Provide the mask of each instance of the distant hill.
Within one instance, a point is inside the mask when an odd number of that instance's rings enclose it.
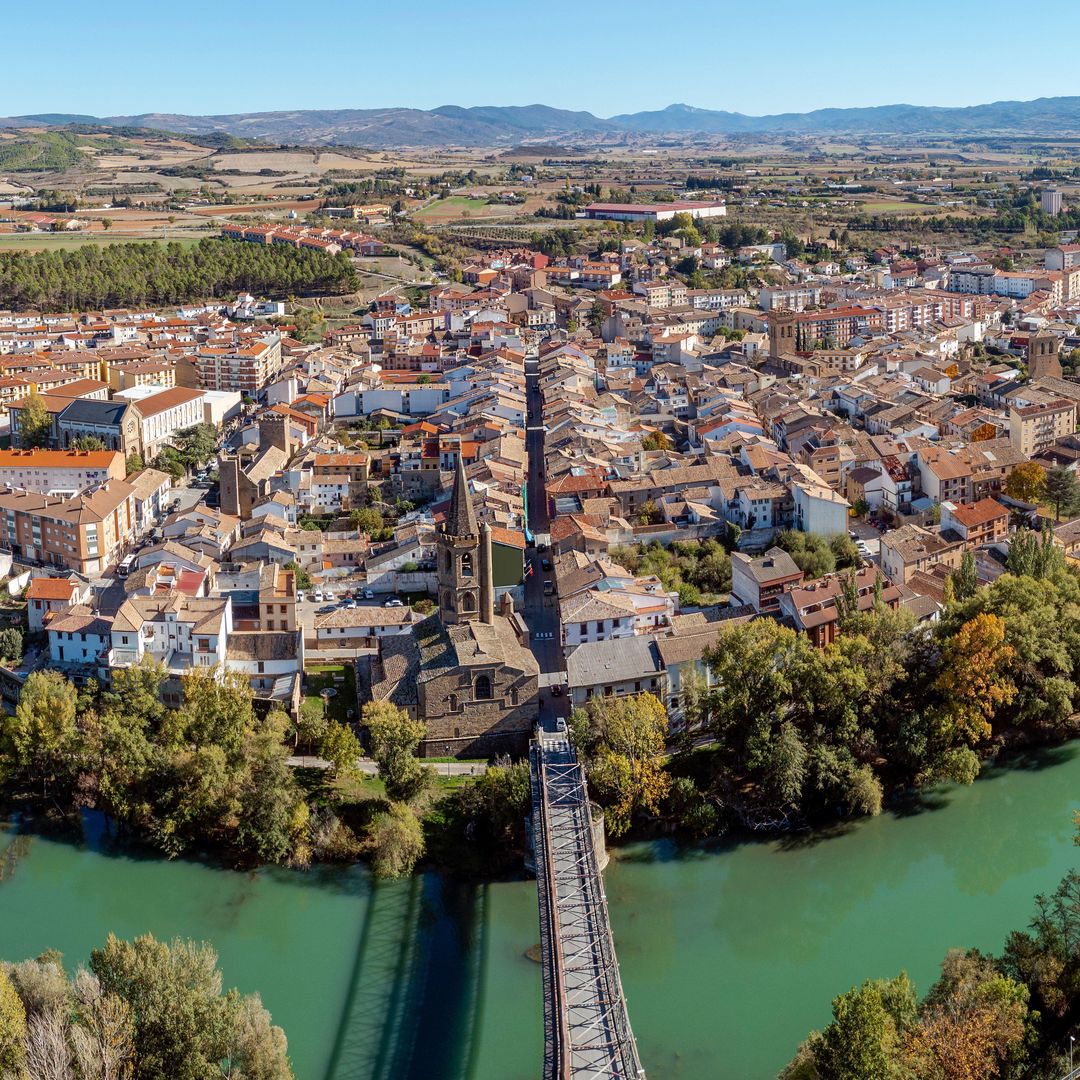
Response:
[[[674,104],[662,110],[623,114],[608,118],[541,105],[463,107],[448,105],[429,110],[402,108],[281,111],[203,116],[153,113],[97,118],[74,114],[41,114],[0,119],[0,127],[101,124],[112,127],[147,128],[189,135],[229,135],[281,144],[343,144],[377,148],[446,145],[483,146],[513,145],[534,141],[577,139],[592,142],[613,142],[633,138],[751,134],[857,135],[1080,134],[1080,97],[1056,97],[1024,102],[1007,101],[962,108],[893,105],[759,116]]]

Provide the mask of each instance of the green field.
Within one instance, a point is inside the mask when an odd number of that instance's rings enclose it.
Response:
[[[942,212],[942,208],[916,202],[892,200],[880,200],[863,202],[859,204],[861,209],[868,214],[886,214],[893,213],[916,214],[920,213],[925,214]]]
[[[93,232],[95,233],[0,233],[0,251],[25,251],[72,250],[90,245],[101,245],[123,243],[160,242],[161,236],[142,236],[119,233]],[[201,237],[180,236],[170,236],[168,241],[178,243],[184,246],[192,246],[198,243]]]
[[[456,220],[466,213],[474,217],[497,217],[504,216],[515,208],[502,206],[495,204],[488,204],[485,199],[478,199],[465,196],[452,196],[448,198],[437,200],[412,213],[412,218],[430,221],[438,220],[443,221]]]

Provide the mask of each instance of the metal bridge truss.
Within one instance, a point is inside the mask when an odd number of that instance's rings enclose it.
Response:
[[[545,1031],[545,1080],[640,1080],[644,1075],[629,1022],[611,932],[601,873],[594,850],[591,815],[583,771],[571,746],[564,739],[534,745],[531,754],[533,802],[533,831],[538,885],[544,977]]]

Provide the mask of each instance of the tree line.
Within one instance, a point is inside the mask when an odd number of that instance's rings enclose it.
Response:
[[[999,957],[953,948],[943,961],[941,975],[920,1002],[905,972],[894,978],[869,980],[832,1000],[833,1021],[820,1032],[812,1032],[781,1075],[781,1080],[981,1080],[1059,1080],[1069,1069],[1068,1037],[1077,1025],[1080,978],[1080,872],[1070,871],[1051,896],[1037,896],[1035,913],[1027,929],[1011,933]]]
[[[861,611],[850,572],[838,600],[841,635],[823,650],[773,619],[759,619],[725,629],[703,658],[709,674],[683,669],[678,702],[689,730],[669,745],[664,707],[647,693],[631,700],[599,698],[575,712],[570,725],[587,764],[595,796],[616,836],[637,824],[673,824],[703,836],[734,826],[775,829],[879,812],[888,794],[941,781],[973,782],[985,760],[1012,746],[1061,740],[1075,733],[1080,689],[1080,578],[1049,539],[1033,533],[1019,538],[1006,574],[978,591],[974,560],[968,557],[949,577],[946,608],[936,626],[916,625],[907,611],[888,609],[878,597],[871,609]]]
[[[12,252],[0,254],[0,306],[15,310],[74,311],[90,309],[182,303],[199,299],[220,299],[241,292],[279,296],[310,292],[342,293],[356,288],[356,273],[346,255],[274,245],[269,246],[205,238],[192,247],[174,243],[130,243],[110,245],[88,245],[72,251]]]

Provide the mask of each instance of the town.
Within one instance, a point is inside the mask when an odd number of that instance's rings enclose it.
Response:
[[[489,115],[484,140],[347,134],[332,113],[218,127],[17,116],[0,128],[0,327],[0,910],[43,932],[1,941],[0,1072],[42,1080],[45,1043],[71,1076],[449,1077],[738,1076],[810,1080],[950,1076],[1080,1080],[1070,1056],[1080,1017],[1071,981],[1080,967],[1070,825],[1080,700],[1080,154],[1072,136],[855,134],[729,133],[578,113],[528,138]],[[66,968],[54,934],[67,894],[102,895],[88,968]],[[167,970],[169,1013],[187,1014],[193,996],[222,1014],[173,1034],[133,988]],[[54,860],[91,860],[102,883],[31,890],[42,849]],[[264,992],[291,1044],[257,996],[222,995],[214,941],[248,958],[228,982]],[[318,123],[311,145],[269,139],[284,124]]]

